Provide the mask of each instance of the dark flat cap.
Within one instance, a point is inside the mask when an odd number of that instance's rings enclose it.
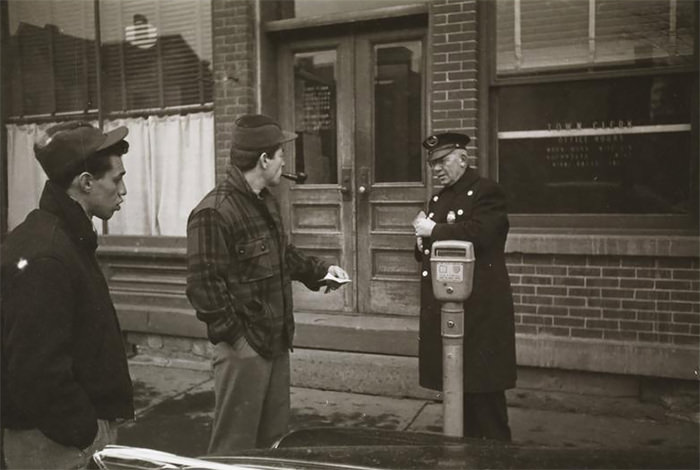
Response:
[[[35,156],[49,179],[54,180],[65,177],[67,172],[71,171],[93,154],[113,146],[123,140],[128,133],[128,129],[122,126],[105,133],[88,123],[81,121],[72,121],[56,125],[49,128],[42,134],[34,145]]]
[[[236,120],[233,128],[232,145],[233,149],[248,151],[265,150],[285,142],[293,140],[297,137],[296,133],[284,131],[276,121],[267,116],[259,114],[254,114],[250,115],[243,115]]]
[[[470,141],[470,138],[465,134],[449,132],[431,135],[422,142],[423,147],[428,150],[428,161],[436,160],[444,157],[457,148],[466,149],[467,145]]]

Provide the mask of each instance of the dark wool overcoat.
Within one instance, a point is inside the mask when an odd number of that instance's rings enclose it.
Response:
[[[92,443],[98,431],[97,420],[129,419],[134,417],[133,393],[121,331],[106,281],[96,258],[97,238],[92,224],[81,207],[56,185],[48,181],[40,199],[40,208],[29,213],[25,221],[11,232],[2,246],[2,301],[0,305],[2,322],[2,426],[11,429],[38,429],[50,439],[62,445],[84,449]]]
[[[475,170],[468,168],[463,176],[455,184],[444,188],[430,199],[428,206],[428,214],[436,223],[430,238],[423,238],[423,251],[415,250],[416,257],[421,263],[421,299],[419,353],[420,385],[435,390],[442,390],[442,342],[440,328],[441,303],[433,298],[429,247],[434,240],[461,240],[473,243],[475,254],[473,291],[469,299],[464,302],[465,317],[464,330],[464,392],[476,393],[499,391],[514,387],[516,378],[514,316],[512,294],[505,262],[504,248],[509,226],[507,215],[505,194],[497,183],[479,176]],[[452,224],[447,224],[447,213],[454,210],[457,220]]]

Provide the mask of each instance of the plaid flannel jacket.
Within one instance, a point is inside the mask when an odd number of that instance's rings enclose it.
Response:
[[[280,354],[293,345],[294,325],[291,280],[299,280],[312,290],[318,290],[323,283],[317,282],[326,275],[328,264],[318,258],[305,255],[288,241],[282,223],[278,204],[273,195],[265,188],[258,197],[251,189],[240,170],[231,166],[225,179],[206,195],[189,216],[187,230],[187,259],[188,263],[187,296],[197,313],[198,318],[206,323],[209,339],[213,344],[226,340],[231,344],[242,335],[262,357],[271,357]]]

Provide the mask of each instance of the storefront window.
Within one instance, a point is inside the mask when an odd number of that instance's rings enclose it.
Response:
[[[82,0],[9,0],[8,5],[10,82],[5,94],[9,101],[7,123],[8,225],[11,230],[29,211],[37,206],[45,178],[33,155],[33,142],[48,127],[64,120],[84,120],[108,130],[118,126],[127,126],[130,149],[125,161],[128,193],[126,204],[108,223],[97,227],[108,234],[184,236],[188,212],[214,184],[213,79],[212,73],[211,2],[202,0],[102,0],[98,2]]]
[[[692,79],[685,75],[679,75],[513,86],[500,91],[499,104],[503,110],[515,109],[519,112],[501,112],[499,123],[499,179],[510,193],[510,210],[514,213],[674,213],[687,214],[691,209],[691,199],[695,185],[692,180],[690,100]]]
[[[497,177],[510,196],[509,208],[513,214],[617,214],[682,216],[697,219],[698,195],[698,87],[697,54],[695,49],[697,2],[682,0],[650,0],[642,2],[619,0],[499,0],[496,5],[497,35],[497,75],[493,90],[498,109]]]

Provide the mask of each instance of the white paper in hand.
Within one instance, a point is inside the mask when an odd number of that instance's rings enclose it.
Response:
[[[339,278],[335,276],[328,272],[319,282],[323,282],[330,287],[337,287],[345,284],[351,282],[351,279],[347,279]]]

